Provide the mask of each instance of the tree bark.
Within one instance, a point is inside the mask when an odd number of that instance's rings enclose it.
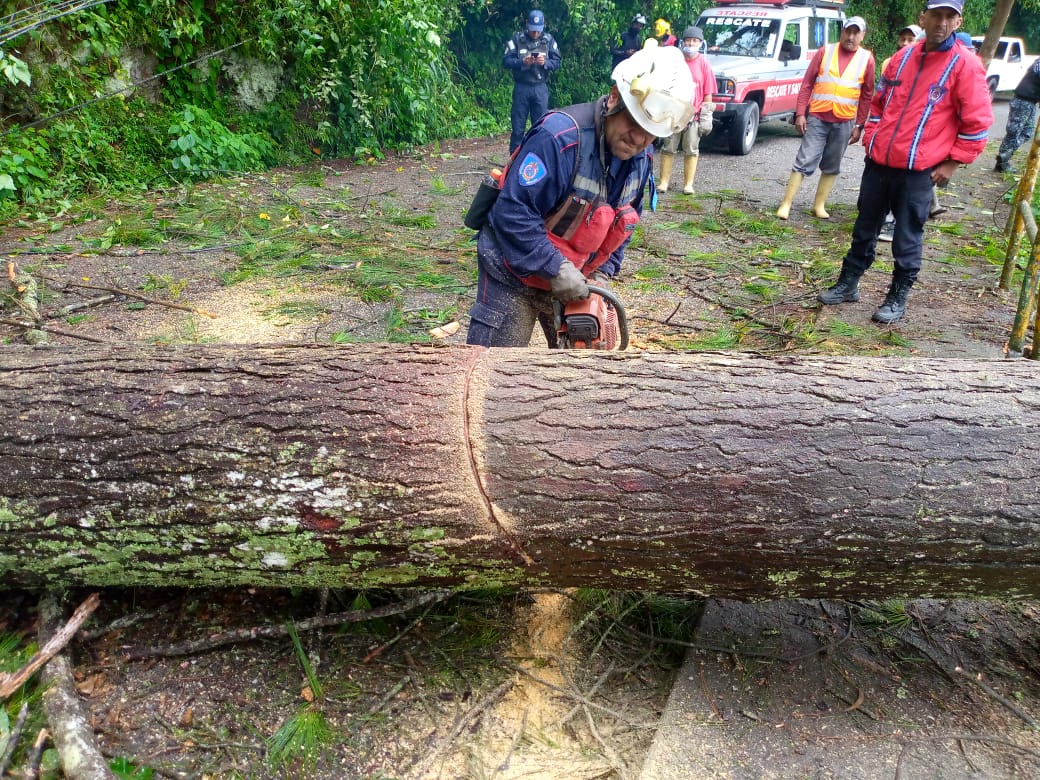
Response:
[[[1034,362],[929,360],[627,353],[568,353],[470,348],[144,346],[4,349],[0,354],[4,417],[0,438],[0,585],[75,585],[390,587],[584,586],[700,593],[731,597],[1040,596],[1038,457],[1040,394]]]
[[[978,54],[982,60],[984,69],[988,69],[996,50],[1014,4],[1014,0],[996,0],[993,13]]]

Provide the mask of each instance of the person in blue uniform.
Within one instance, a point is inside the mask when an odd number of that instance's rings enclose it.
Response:
[[[561,57],[557,43],[551,34],[544,32],[545,16],[541,10],[533,10],[528,13],[524,31],[515,33],[506,45],[502,66],[512,72],[514,80],[511,113],[511,132],[509,150],[511,154],[519,145],[527,128],[528,116],[533,124],[548,110],[549,98],[547,79],[549,74],[561,66]]]
[[[694,84],[681,52],[676,47],[653,47],[640,50],[614,68],[610,93],[594,101],[549,112],[532,128],[501,177],[501,190],[477,239],[478,277],[476,299],[471,309],[467,343],[491,347],[516,347],[529,345],[536,321],[541,324],[550,348],[557,346],[552,304],[587,298],[589,281],[603,286],[621,269],[625,248],[641,212],[653,161],[648,151],[656,137],[666,137],[684,128],[692,120]]]

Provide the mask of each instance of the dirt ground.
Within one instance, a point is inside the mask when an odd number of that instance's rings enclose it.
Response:
[[[324,689],[317,696],[291,641],[284,634],[171,656],[139,651],[244,630],[405,600],[406,595],[295,592],[126,589],[103,593],[100,612],[73,647],[78,683],[104,754],[152,767],[162,777],[465,778],[639,778],[686,647],[652,641],[663,608],[672,622],[696,625],[704,602],[600,594],[597,601],[571,593],[471,594],[366,623],[349,623],[301,634],[301,645]],[[1004,195],[1013,181],[991,171],[995,144],[941,196],[948,212],[928,227],[924,270],[905,321],[884,329],[869,322],[889,283],[884,246],[857,303],[823,310],[814,303],[819,256],[841,257],[850,233],[862,161],[851,151],[826,223],[808,215],[814,181],[807,182],[786,225],[772,220],[798,141],[789,125],[766,125],[752,154],[736,158],[710,146],[701,156],[697,197],[666,194],[657,213],[647,213],[617,288],[630,310],[635,348],[662,348],[712,333],[739,308],[746,330],[737,348],[850,352],[1003,359],[1017,294],[996,289],[1000,260],[988,248],[1007,217]],[[780,724],[839,715],[848,727],[836,736],[785,727],[785,748],[752,737],[686,777],[1036,777],[1040,687],[1036,604],[911,603],[820,607],[800,622],[831,675],[827,696],[785,688],[768,713],[751,696],[790,667],[789,648],[777,644],[742,655],[748,637],[717,626],[693,639],[727,681],[707,710],[716,723]],[[327,257],[300,274],[228,284],[226,275],[241,262],[231,235],[225,245],[176,238],[157,250],[116,244],[99,249],[96,240],[126,209],[77,223],[25,222],[6,226],[0,246],[6,258],[46,274],[45,314],[114,294],[71,323],[67,313],[51,320],[50,343],[81,344],[61,330],[105,341],[329,342],[337,333],[376,338],[386,325],[387,303],[346,299],[319,269],[336,269],[342,258]],[[237,204],[245,218],[288,201],[312,223],[405,245],[473,279],[474,248],[460,220],[480,176],[505,159],[506,137],[448,141],[367,165],[333,161],[244,182]],[[272,736],[301,713],[318,711],[332,735],[319,755],[272,763]],[[469,292],[408,294],[404,309],[446,311],[442,325],[461,325],[446,341],[464,343]],[[0,606],[0,633],[31,635],[36,594],[6,593]],[[846,753],[856,770],[782,762],[813,746]],[[396,216],[436,215],[420,237],[372,217],[392,207]],[[763,230],[790,230],[800,251],[778,258],[764,253]],[[904,751],[957,750],[921,775],[906,772]],[[787,292],[764,301],[747,298],[749,285],[781,269]],[[161,297],[175,284],[180,302],[215,316],[131,300],[120,289]],[[729,760],[761,744],[757,761],[740,765]],[[0,338],[19,340],[21,329],[0,324]],[[825,649],[839,640],[849,654],[838,660]],[[176,188],[160,196],[172,205],[187,197]],[[894,706],[911,698],[913,713]],[[205,186],[189,195],[204,200]]]

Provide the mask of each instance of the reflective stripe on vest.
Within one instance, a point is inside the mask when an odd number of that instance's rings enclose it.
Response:
[[[856,114],[870,53],[861,47],[857,50],[843,72],[839,72],[839,52],[840,44],[831,44],[827,48],[821,61],[820,72],[814,84],[809,110],[815,113],[833,112],[836,117],[844,120],[853,119]]]

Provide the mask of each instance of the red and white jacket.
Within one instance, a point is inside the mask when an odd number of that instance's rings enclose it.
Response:
[[[975,160],[985,148],[993,118],[991,101],[981,60],[968,48],[958,45],[952,34],[938,49],[927,53],[922,40],[895,53],[885,69],[874,95],[863,134],[863,140],[869,159],[881,165],[908,170],[927,170],[948,159],[967,164]]]

